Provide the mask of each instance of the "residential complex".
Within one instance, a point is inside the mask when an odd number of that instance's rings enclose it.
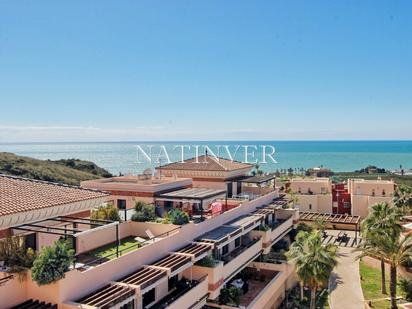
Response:
[[[296,197],[296,205],[301,211],[337,214],[348,214],[362,217],[363,218],[367,216],[370,208],[373,204],[381,202],[391,203],[392,198],[395,188],[395,183],[391,180],[384,180],[378,179],[374,180],[354,179],[348,179],[347,183],[341,183],[333,184],[331,178],[294,178],[290,180],[289,187],[292,195]]]
[[[277,308],[284,298],[286,291],[297,283],[292,266],[286,262],[282,253],[293,240],[299,217],[298,211],[287,207],[289,202],[284,195],[279,194],[272,175],[249,176],[251,167],[234,163],[230,167],[227,162],[218,164],[219,172],[205,166],[217,165],[215,159],[207,160],[198,171],[189,165],[182,164],[177,172],[170,172],[173,165],[160,168],[155,175],[126,176],[83,182],[81,187],[68,186],[1,175],[0,226],[2,238],[13,235],[20,235],[28,247],[37,251],[61,238],[71,239],[75,253],[75,261],[63,278],[51,284],[39,285],[33,281],[29,272],[22,278],[10,273],[7,265],[2,265],[0,273],[0,308],[108,308]],[[151,203],[159,217],[165,216],[168,211],[178,208],[191,216],[189,223],[181,225],[165,223],[131,221],[136,201]],[[106,203],[112,203],[119,208],[123,220],[114,222],[90,218],[90,210]],[[242,290],[239,304],[226,303],[223,296],[231,286]]]

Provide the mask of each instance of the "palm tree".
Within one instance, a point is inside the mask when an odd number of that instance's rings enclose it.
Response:
[[[395,191],[393,196],[392,201],[394,205],[402,210],[402,215],[406,215],[410,213],[412,208],[412,188],[406,185],[400,185]]]
[[[390,291],[391,309],[397,308],[397,293],[396,289],[397,285],[397,267],[412,257],[412,233],[407,234],[405,237],[401,237],[399,233],[395,230],[390,230],[388,231],[382,231],[374,235],[374,240],[372,243],[369,239],[365,240],[364,245],[367,250],[364,252],[372,251],[370,252],[378,251],[381,257],[389,263],[390,267]]]
[[[316,299],[316,293],[319,288],[327,283],[330,275],[336,263],[336,257],[337,247],[331,244],[323,245],[322,242],[322,236],[319,231],[314,231],[310,233],[304,231],[300,231],[297,236],[295,242],[291,245],[290,249],[286,254],[288,260],[294,263],[296,272],[300,282],[302,292],[302,286],[306,284],[310,287],[311,291],[310,304],[310,309],[315,309]]]
[[[391,207],[386,203],[380,203],[373,205],[369,214],[361,223],[361,230],[365,241],[358,246],[358,250],[363,252],[360,257],[369,255],[380,259],[381,265],[381,290],[382,294],[387,294],[386,287],[385,264],[384,257],[382,257],[380,248],[381,246],[379,234],[385,231],[391,231],[400,235],[402,228],[400,223],[401,217],[399,210],[395,207]]]

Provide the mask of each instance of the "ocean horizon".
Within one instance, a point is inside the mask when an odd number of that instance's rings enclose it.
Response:
[[[0,152],[11,152],[19,155],[42,159],[55,160],[73,158],[92,161],[114,174],[137,174],[148,168],[155,168],[158,164],[140,160],[139,164],[137,146],[140,145],[144,149],[152,145],[158,146],[163,144],[168,149],[172,149],[176,145],[205,145],[209,146],[213,150],[219,145],[227,145],[232,148],[238,145],[269,145],[274,147],[276,151],[274,157],[278,163],[268,162],[259,166],[265,171],[274,171],[278,169],[301,168],[305,169],[317,166],[327,167],[337,172],[358,170],[369,165],[373,165],[390,170],[399,169],[400,165],[405,169],[412,169],[412,140],[324,140],[320,141],[310,140],[270,141],[264,140],[260,141],[256,140],[211,141],[135,141],[71,142],[44,142],[22,143],[0,143]],[[178,161],[181,155],[170,150],[169,155],[171,161]],[[194,151],[186,151],[184,158],[194,157]],[[235,159],[239,160],[245,156],[240,150]],[[255,157],[262,156],[261,149],[255,150]],[[223,153],[222,157],[229,157]]]

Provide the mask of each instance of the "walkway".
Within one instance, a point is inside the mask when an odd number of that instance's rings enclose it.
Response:
[[[340,246],[338,251],[339,255],[338,260],[338,264],[335,268],[332,274],[329,282],[330,300],[330,305],[331,309],[364,309],[364,300],[360,282],[359,267],[359,262],[356,258],[359,253],[354,251],[354,249],[350,247],[342,247]],[[348,231],[348,236],[353,237],[352,232]],[[339,232],[337,231],[328,231],[328,234]]]

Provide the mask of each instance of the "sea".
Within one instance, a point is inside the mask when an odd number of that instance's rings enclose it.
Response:
[[[296,169],[324,166],[337,172],[358,170],[369,165],[373,165],[390,170],[399,169],[401,165],[405,170],[412,168],[412,141],[203,141],[189,142],[180,141],[176,142],[81,142],[59,143],[7,143],[0,144],[0,152],[9,152],[35,158],[52,160],[74,158],[92,161],[114,174],[138,174],[144,171],[172,161],[179,161],[182,157],[182,149],[184,144],[183,158],[193,157],[197,153],[201,155],[209,148],[208,153],[214,153],[227,158],[231,156],[227,152],[231,152],[232,158],[239,161],[245,161],[245,144],[249,155],[249,162],[258,160],[261,169],[267,172],[291,168]],[[265,153],[271,152],[274,148],[273,160],[268,157],[264,161],[262,157],[263,146],[266,146]]]

